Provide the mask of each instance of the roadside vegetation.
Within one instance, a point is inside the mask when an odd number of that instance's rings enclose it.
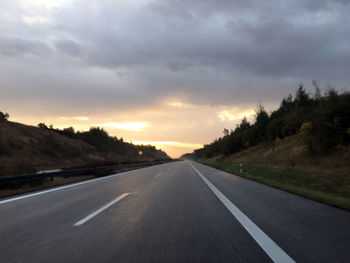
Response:
[[[120,138],[109,136],[107,132],[101,128],[97,127],[92,127],[89,131],[81,132],[77,132],[71,127],[62,130],[49,127],[43,123],[38,124],[38,128],[9,121],[9,114],[0,112],[0,175],[7,175],[36,172],[42,170],[91,166],[110,165],[114,164],[162,160],[169,158],[165,152],[158,150],[153,146],[135,145],[125,142]]]
[[[183,156],[185,158],[192,158],[217,168],[285,190],[350,210],[350,93],[344,93],[340,94],[333,88],[321,96],[317,83],[314,83],[315,91],[313,95],[308,94],[301,84],[294,97],[290,95],[282,100],[279,108],[269,114],[261,104],[257,107],[255,119],[253,123],[248,122],[245,118],[232,130],[224,129],[224,136],[203,147]],[[243,173],[240,174],[240,163],[243,163]]]
[[[273,147],[268,143],[263,143],[228,156],[220,155],[210,158],[202,158],[198,160],[203,163],[227,172],[260,182],[268,185],[294,193],[319,201],[350,210],[350,146],[333,152],[329,154],[312,156],[299,144],[299,140],[297,136],[290,136],[281,140],[277,146]],[[243,174],[240,173],[240,164],[243,163]]]

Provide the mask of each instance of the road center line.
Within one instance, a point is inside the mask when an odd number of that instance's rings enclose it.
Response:
[[[190,162],[190,164],[195,171],[200,177],[214,193],[217,197],[246,230],[255,240],[260,246],[274,262],[296,262],[287,254],[269,237],[256,225],[237,207],[221,192],[195,167]]]
[[[163,173],[158,173],[158,174],[154,176],[156,178]]]
[[[93,213],[82,219],[74,224],[73,226],[80,226],[88,221],[108,208],[114,204],[120,201],[126,197],[127,196],[131,194],[129,193],[124,193],[115,199],[99,209]]]

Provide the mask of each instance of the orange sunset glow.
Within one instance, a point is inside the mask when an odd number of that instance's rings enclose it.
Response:
[[[72,127],[77,131],[86,131],[93,127],[100,127],[106,130],[110,135],[122,138],[126,141],[141,145],[154,145],[158,149],[162,149],[172,157],[176,158],[187,152],[190,152],[203,146],[204,143],[221,134],[224,128],[230,128],[234,129],[234,125],[240,121],[243,117],[252,118],[252,110],[224,107],[210,107],[198,105],[184,106],[184,104],[177,103],[175,104],[164,104],[156,105],[150,109],[133,109],[132,112],[102,113],[90,115],[55,116],[42,114],[40,118],[34,117],[26,112],[22,112],[17,108],[12,110],[11,119],[17,122],[29,124],[35,126],[41,121],[56,128],[63,129],[63,128]]]

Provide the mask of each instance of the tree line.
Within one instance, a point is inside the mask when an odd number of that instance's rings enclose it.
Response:
[[[156,146],[146,145],[136,145],[124,141],[122,137],[118,139],[116,136],[110,136],[103,128],[97,127],[92,127],[87,131],[75,131],[73,127],[65,128],[61,130],[53,127],[53,125],[48,126],[44,123],[39,123],[37,127],[48,132],[47,135],[44,148],[49,150],[49,153],[55,155],[59,151],[70,150],[70,147],[64,147],[57,136],[57,134],[76,140],[82,141],[94,147],[95,150],[101,153],[116,154],[123,156],[135,157],[137,156],[145,158],[153,158],[158,156],[160,160],[170,158],[164,151],[156,149]],[[9,118],[9,114],[0,111],[0,122],[7,122]],[[0,156],[2,151],[6,153],[3,148],[0,143]],[[8,145],[10,143],[2,143]],[[11,148],[10,146],[5,148]]]
[[[224,136],[217,139],[213,142],[204,146],[203,148],[195,150],[194,153],[183,156],[188,157],[192,156],[209,158],[221,154],[228,155],[264,142],[268,142],[272,143],[287,136],[298,135],[300,140],[311,154],[317,154],[330,152],[337,148],[347,146],[350,141],[350,92],[345,92],[340,94],[334,88],[330,88],[322,95],[317,83],[314,81],[315,91],[311,96],[301,83],[294,97],[290,95],[282,100],[278,109],[273,111],[269,114],[264,108],[262,104],[258,104],[254,120],[251,124],[245,117],[233,130],[224,129]]]
[[[70,138],[83,141],[95,147],[98,151],[123,155],[129,155],[134,156],[141,155],[145,157],[151,157],[158,152],[164,158],[169,158],[165,152],[161,150],[157,150],[155,146],[147,145],[135,145],[131,143],[125,142],[122,137],[118,139],[116,136],[110,136],[103,128],[97,127],[92,127],[87,131],[80,132],[80,131],[75,132],[74,128],[72,127],[65,128],[61,130],[59,129],[55,129],[51,124],[49,127],[44,123],[39,123],[38,126],[39,128],[48,130]]]

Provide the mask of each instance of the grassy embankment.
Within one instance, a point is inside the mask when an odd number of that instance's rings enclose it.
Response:
[[[340,149],[330,154],[321,156],[311,156],[305,151],[304,147],[299,144],[296,136],[291,136],[280,141],[274,145],[266,143],[244,150],[238,153],[227,156],[218,156],[208,159],[199,159],[200,162],[222,170],[231,173],[247,178],[281,189],[315,200],[330,204],[350,211],[350,147]],[[243,175],[239,171],[239,164],[243,162]]]
[[[44,170],[105,165],[123,163],[151,161],[170,158],[165,153],[152,147],[144,146],[138,146],[118,140],[108,136],[104,131],[90,132],[81,135],[75,134],[67,136],[61,134],[55,130],[49,129],[44,129],[12,122],[8,121],[0,122],[0,175],[7,175],[29,173]],[[141,155],[138,153],[142,151]]]

